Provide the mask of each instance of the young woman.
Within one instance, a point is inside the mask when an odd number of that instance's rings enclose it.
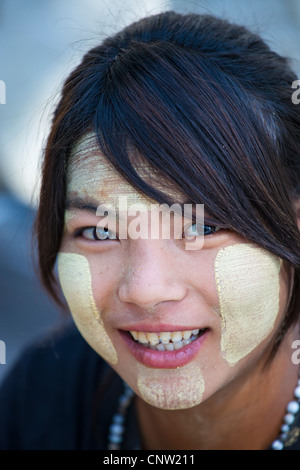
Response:
[[[294,75],[286,59],[271,51],[258,36],[241,27],[211,16],[181,15],[170,11],[138,21],[90,51],[65,82],[46,147],[40,203],[36,226],[42,279],[49,292],[61,303],[60,286],[77,328],[72,325],[38,347],[31,347],[7,379],[0,396],[0,405],[3,409],[0,427],[0,444],[3,448],[66,449],[300,449],[298,357],[294,348],[299,337],[299,268],[300,256],[299,229],[300,121],[299,108],[291,100]],[[155,220],[153,208],[177,207],[166,220],[161,212]],[[196,217],[198,206],[204,207],[204,221]],[[192,208],[188,217],[182,217],[181,208]],[[167,224],[170,236],[162,236]],[[152,228],[158,229],[158,236],[153,236]]]

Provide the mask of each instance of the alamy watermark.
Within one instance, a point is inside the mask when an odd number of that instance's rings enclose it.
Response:
[[[293,104],[298,105],[300,102],[300,80],[295,80],[292,84],[292,89],[293,89],[297,90],[293,92],[292,96],[292,100]]]
[[[0,80],[0,104],[6,104],[6,85],[4,81],[2,80]]]
[[[101,204],[97,207],[96,216],[101,218],[97,225],[96,232],[96,237],[101,240],[112,239],[125,239],[129,238],[134,240],[141,239],[172,239],[170,238],[178,239],[185,238],[185,250],[198,250],[203,247],[204,239],[204,204],[183,204],[175,203],[170,206],[166,204],[153,204],[147,205],[140,203],[135,203],[128,206],[127,196],[119,196],[119,201],[118,208],[110,204]]]
[[[0,364],[6,364],[6,346],[4,341],[0,340]]]
[[[292,355],[292,363],[297,365],[300,364],[300,340],[294,340],[291,347],[293,348],[291,349],[295,349],[295,350]]]

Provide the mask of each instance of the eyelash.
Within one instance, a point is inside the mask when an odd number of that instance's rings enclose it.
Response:
[[[76,231],[75,236],[76,237],[81,237],[85,239],[85,240],[94,241],[107,241],[118,240],[118,238],[115,233],[110,231],[106,228],[92,226],[90,227],[84,227]],[[221,227],[209,225],[204,225],[200,227],[203,227],[204,231],[203,236],[212,235],[222,229],[221,228]],[[92,237],[94,238],[89,238],[84,236],[84,232],[86,231],[88,230],[92,231]],[[100,231],[102,231],[103,235],[101,239],[96,233]],[[111,238],[103,236],[110,233],[109,232],[112,234]],[[188,229],[195,226],[200,224],[193,224],[188,227]],[[186,230],[183,235],[183,237],[187,236]],[[106,233],[104,234],[103,231]]]

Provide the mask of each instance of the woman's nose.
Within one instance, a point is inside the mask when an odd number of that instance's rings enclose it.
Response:
[[[182,270],[177,261],[169,240],[151,240],[134,240],[131,245],[127,263],[120,281],[118,294],[120,301],[128,303],[133,303],[144,309],[151,310],[155,308],[162,302],[182,300],[186,294],[186,290],[183,277],[181,274]]]

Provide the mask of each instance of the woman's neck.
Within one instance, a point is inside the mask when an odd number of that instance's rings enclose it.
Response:
[[[293,393],[298,377],[298,367],[292,363],[291,357],[292,351],[290,347],[291,339],[286,338],[280,348],[272,362],[262,369],[262,362],[256,366],[253,370],[247,371],[201,404],[190,409],[174,411],[162,410],[149,405],[138,398],[136,403],[143,444],[145,449],[158,450],[190,450],[213,449],[232,450],[267,449],[279,433],[287,403],[293,398]]]

